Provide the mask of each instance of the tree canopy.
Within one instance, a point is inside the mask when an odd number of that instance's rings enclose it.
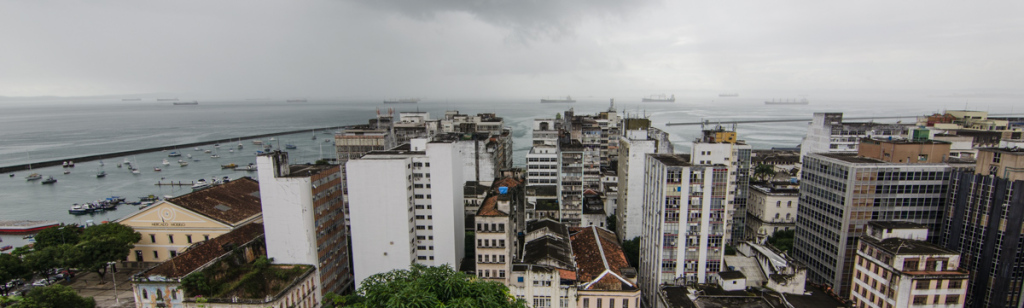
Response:
[[[635,268],[639,268],[640,242],[640,237],[635,237],[629,240],[623,241],[622,246],[623,251],[630,265]]]
[[[784,252],[788,252],[792,249],[794,241],[795,234],[795,230],[784,230],[775,232],[766,240],[768,244]]]
[[[64,244],[69,244],[73,245],[79,242],[81,237],[82,229],[76,225],[67,225],[57,228],[49,228],[42,230],[34,236],[35,242],[34,247],[37,251],[43,249]]]
[[[329,293],[324,298],[323,307],[328,308],[347,306],[362,308],[390,307],[411,308],[462,307],[468,308],[481,307],[526,307],[524,302],[513,297],[506,286],[497,282],[479,280],[473,276],[453,270],[450,266],[428,267],[414,263],[409,270],[397,270],[373,275],[365,279],[356,294],[341,296]]]
[[[70,287],[57,284],[53,286],[34,288],[19,301],[10,306],[13,308],[66,308],[70,307],[79,308],[92,308],[96,307],[96,303],[94,299],[90,297],[83,297]]]
[[[23,262],[19,257],[10,254],[0,254],[0,287],[5,295],[9,292],[3,284],[14,278],[23,278],[32,272],[30,270]]]
[[[763,182],[771,181],[774,177],[776,173],[774,166],[765,164],[758,164],[754,169],[754,178],[756,181]]]

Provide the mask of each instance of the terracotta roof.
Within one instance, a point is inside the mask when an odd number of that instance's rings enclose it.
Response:
[[[577,279],[577,275],[575,271],[563,269],[558,269],[559,275],[561,280],[575,280]]]
[[[518,186],[523,182],[521,181],[511,177],[507,177],[502,179],[495,182],[492,186],[496,188],[499,187],[514,187]]]
[[[490,216],[495,217],[508,216],[508,214],[504,212],[497,209],[497,203],[498,195],[492,195],[484,200],[477,213],[476,216]]]
[[[231,252],[233,248],[241,246],[263,235],[264,231],[263,224],[255,223],[251,223],[240,227],[232,231],[217,237],[196,244],[183,253],[146,271],[139,273],[138,276],[147,277],[156,275],[165,277],[169,279],[176,278],[180,278],[194,271],[202,266],[227,253]]]
[[[525,244],[522,262],[532,264],[544,264],[554,266],[560,268],[572,268],[572,252],[568,239],[548,235],[533,240]]]
[[[227,183],[169,199],[166,201],[227,224],[236,225],[255,215],[260,214],[262,210],[258,182],[248,177],[244,177]]]
[[[580,281],[592,283],[586,289],[593,290],[613,290],[636,289],[635,285],[629,285],[623,281],[622,269],[630,267],[622,249],[613,233],[604,229],[591,226],[583,229],[573,228],[579,231],[572,235],[570,239],[578,271],[578,277]]]

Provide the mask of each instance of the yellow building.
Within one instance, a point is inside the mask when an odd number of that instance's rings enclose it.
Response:
[[[163,262],[175,256],[191,245],[222,235],[244,225],[262,220],[262,213],[258,182],[249,178],[242,178],[227,183],[158,202],[151,206],[117,221],[130,227],[142,234],[142,239],[136,244],[132,254],[128,256],[128,261],[141,262]]]

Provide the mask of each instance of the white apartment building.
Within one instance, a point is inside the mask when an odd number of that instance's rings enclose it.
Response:
[[[552,145],[534,145],[526,155],[527,161],[527,186],[544,185],[558,185],[558,171],[559,171],[557,146]]]
[[[449,141],[427,142],[423,139],[415,139],[410,143],[391,150],[367,153],[362,159],[349,161],[347,165],[352,234],[353,266],[357,284],[370,275],[397,269],[406,269],[412,262],[430,266],[448,264],[457,268],[464,256],[465,235],[464,186],[462,154],[454,143]]]
[[[349,255],[349,240],[344,218],[341,171],[339,165],[289,165],[287,152],[274,151],[257,157],[261,202],[264,215],[263,219],[266,236],[267,256],[280,263],[289,264],[315,264],[316,286],[315,297],[318,301],[325,292],[341,293],[352,287],[353,281]]]
[[[617,189],[618,207],[614,212],[617,219],[616,232],[621,242],[642,235],[642,214],[643,203],[645,163],[646,155],[655,153],[672,154],[671,147],[667,148],[665,153],[659,152],[659,144],[667,143],[667,134],[657,134],[661,131],[648,126],[641,129],[625,131],[618,144],[618,168],[617,172],[618,182]],[[664,139],[656,138],[660,135],[664,135]]]
[[[806,136],[801,144],[801,162],[806,155],[813,153],[858,153],[858,147],[861,138],[872,137],[884,138],[891,137],[901,138],[907,134],[909,125],[897,124],[888,124],[868,122],[860,123],[843,122],[843,113],[825,113],[815,112],[810,123]]]
[[[646,162],[647,166],[644,180],[643,229],[640,245],[640,285],[645,302],[655,303],[659,287],[663,283],[680,284],[693,282],[700,283],[710,282],[710,277],[721,270],[724,251],[724,238],[727,231],[726,206],[728,182],[728,167],[724,165],[691,165],[688,155],[666,155],[648,154]]]
[[[726,225],[730,227],[727,231],[725,239],[727,244],[735,240],[742,241],[747,237],[743,234],[745,230],[746,206],[748,195],[748,187],[751,164],[751,146],[738,139],[735,130],[728,131],[718,126],[713,129],[703,130],[703,137],[695,140],[691,149],[692,163],[699,165],[725,165],[728,169],[727,194],[726,198],[727,210]]]
[[[856,307],[882,308],[887,307],[964,307],[968,283],[968,272],[960,266],[960,254],[925,241],[928,236],[928,225],[896,221],[871,221],[866,226],[865,235],[860,236],[853,265],[852,290],[850,297]]]

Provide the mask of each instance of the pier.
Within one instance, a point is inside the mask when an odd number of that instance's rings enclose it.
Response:
[[[170,181],[172,182],[164,182],[160,181],[162,182],[158,182],[154,185],[159,186],[192,186],[196,183],[192,182],[184,182],[180,181],[176,182]]]
[[[289,131],[238,137],[172,145],[117,152],[76,157],[69,157],[60,159],[8,166],[0,167],[0,174],[15,172],[29,169],[29,165],[36,168],[55,166],[61,166],[63,162],[68,161],[83,162],[120,157],[145,153],[169,150],[175,150],[179,148],[188,148],[223,143],[234,142],[238,140],[252,139],[307,132],[314,129],[301,129]],[[355,125],[347,125],[345,126],[336,126],[321,128],[314,128],[317,130],[329,130],[344,129],[353,127]]]

